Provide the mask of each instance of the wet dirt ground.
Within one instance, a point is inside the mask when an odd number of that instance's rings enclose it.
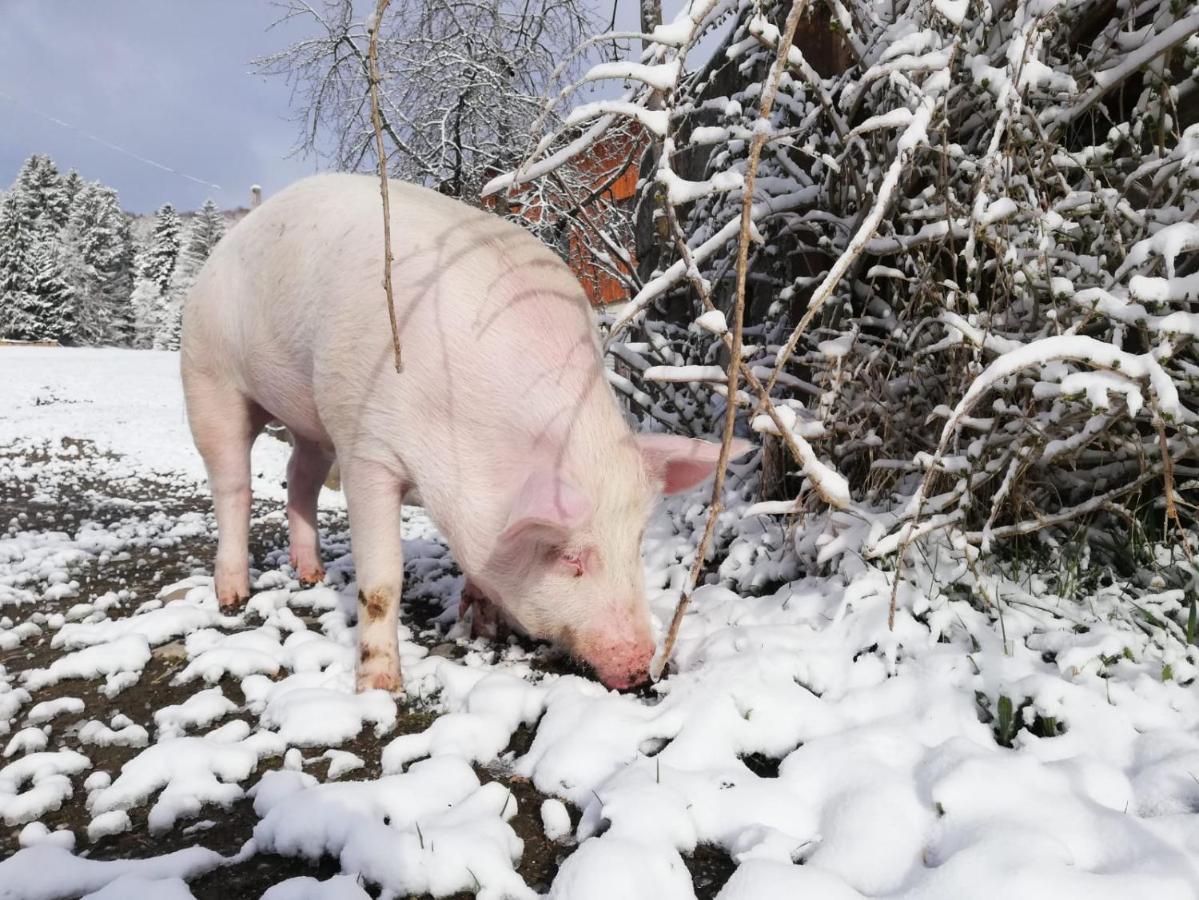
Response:
[[[95,558],[71,570],[78,589],[70,599],[0,609],[0,616],[43,624],[42,635],[0,655],[0,662],[10,675],[49,665],[62,652],[51,647],[52,630],[44,625],[46,617],[109,592],[129,591],[134,596],[109,616],[126,615],[165,585],[194,574],[206,574],[216,545],[208,492],[185,479],[169,475],[108,478],[104,458],[85,442],[69,440],[36,448],[0,448],[0,462],[44,477],[0,479],[0,531],[74,534],[88,522],[110,529],[133,529],[152,517],[204,516],[201,532],[136,551],[114,554],[101,565]],[[36,701],[79,695],[87,702],[85,712],[55,718],[47,750],[78,749],[92,760],[94,770],[116,775],[123,764],[140,752],[137,748],[80,745],[77,729],[88,719],[107,721],[119,711],[154,734],[154,712],[195,694],[195,684],[172,685],[172,677],[188,663],[181,641],[158,646],[138,683],[110,699],[97,690],[101,682],[68,680],[37,692]],[[131,811],[132,829],[90,843],[85,835],[89,819],[82,782],[87,773],[77,777],[73,797],[40,820],[51,830],[68,829],[75,833],[77,854],[97,859],[143,858],[199,844],[229,856],[241,850],[258,820],[248,798],[223,809],[206,806],[199,817],[162,834],[149,832],[146,805]],[[505,783],[519,807],[510,824],[525,845],[518,871],[530,887],[545,893],[573,845],[547,839],[539,816],[543,798],[527,780],[513,776],[502,766],[475,768],[481,780]],[[228,900],[259,897],[268,887],[299,874],[326,878],[340,871],[336,860],[327,857],[314,866],[301,859],[261,853],[190,881],[195,897]],[[368,729],[336,748],[357,754],[366,765],[341,780],[378,778],[382,748],[397,735],[423,731],[437,716],[435,705],[399,703],[396,727],[380,739]],[[287,557],[284,513],[275,503],[255,502],[251,535],[252,566],[257,570],[276,568]],[[421,596],[419,576],[402,609],[402,620],[430,651],[453,657],[466,653],[463,643],[449,640],[436,620],[443,607]],[[699,900],[715,897],[735,866],[722,850],[702,846],[686,859]],[[348,530],[343,511],[321,512],[325,558],[348,552]],[[571,662],[545,648],[536,649],[535,667],[543,671],[579,671]],[[526,752],[536,732],[522,726],[501,758],[509,762]],[[0,829],[0,860],[18,851],[18,827]],[[238,681],[227,676],[218,683],[225,696],[240,706],[245,702]],[[305,769],[324,781],[326,761],[311,761]],[[262,761],[257,773],[283,765],[279,756]],[[407,566],[415,572],[423,562],[406,554]],[[306,748],[305,758],[319,757],[324,747]],[[573,823],[578,824],[579,810],[570,809]]]

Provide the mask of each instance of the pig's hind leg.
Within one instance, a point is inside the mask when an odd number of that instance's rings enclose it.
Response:
[[[287,471],[288,481],[287,513],[290,543],[290,561],[300,581],[306,584],[320,583],[325,577],[320,557],[317,509],[319,492],[332,464],[332,457],[311,441],[295,437]]]
[[[359,590],[357,691],[383,689],[395,693],[402,691],[397,635],[397,625],[403,578],[403,562],[401,540],[402,488],[394,473],[374,463],[358,460],[340,460],[347,503],[353,553]]]
[[[218,545],[214,569],[215,588],[220,605],[225,608],[233,607],[249,597],[249,561],[248,538],[251,507],[251,474],[250,451],[254,440],[270,418],[259,406],[236,390],[213,379],[193,377],[185,380],[188,416],[195,443],[206,466],[218,530]]]

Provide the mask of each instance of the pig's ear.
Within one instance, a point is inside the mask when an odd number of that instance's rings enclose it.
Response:
[[[698,485],[714,473],[720,455],[721,443],[671,435],[646,434],[635,437],[646,467],[652,478],[661,484],[662,494],[673,494],[687,490]],[[732,441],[730,460],[742,456],[753,447],[749,442],[736,438]]]
[[[538,532],[564,534],[584,524],[590,518],[591,510],[585,497],[569,482],[552,473],[534,472],[527,479],[518,493],[500,540],[509,541]]]

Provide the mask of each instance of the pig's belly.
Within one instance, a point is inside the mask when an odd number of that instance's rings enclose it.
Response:
[[[292,433],[331,449],[332,443],[321,420],[316,407],[311,381],[300,373],[278,366],[263,367],[251,365],[246,366],[245,381],[248,394],[261,408],[289,429]]]

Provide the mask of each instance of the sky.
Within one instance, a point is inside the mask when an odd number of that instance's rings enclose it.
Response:
[[[0,190],[12,182],[23,160],[33,153],[49,154],[63,171],[75,167],[87,180],[98,180],[117,189],[123,206],[131,212],[148,212],[167,202],[189,211],[209,197],[225,208],[248,204],[251,184],[260,184],[267,196],[320,167],[316,160],[291,154],[298,131],[290,116],[290,90],[283,79],[254,74],[251,60],[283,48],[311,32],[295,21],[271,29],[282,11],[268,0],[0,0]],[[638,0],[617,0],[618,27],[634,26]],[[613,0],[594,0],[609,17]],[[677,3],[666,0],[667,19]]]

